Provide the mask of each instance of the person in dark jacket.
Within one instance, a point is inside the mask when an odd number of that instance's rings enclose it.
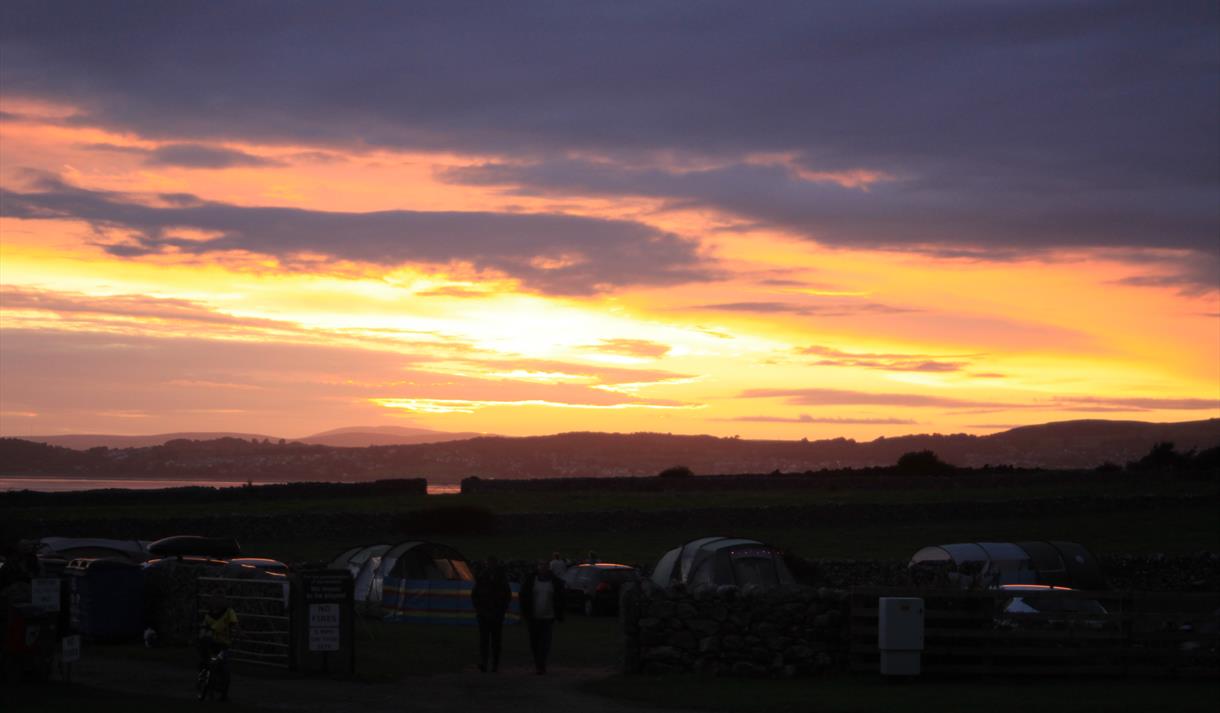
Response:
[[[533,655],[537,674],[545,674],[553,636],[553,626],[555,622],[563,620],[564,604],[564,584],[562,579],[553,576],[546,560],[538,560],[535,572],[526,578],[521,587],[519,595],[522,616],[528,628],[531,651]]]
[[[480,657],[479,670],[485,672],[497,672],[501,653],[502,632],[505,615],[511,601],[512,594],[505,569],[494,556],[489,556],[483,569],[476,579],[471,592],[472,602],[476,612],[479,630],[480,644]]]

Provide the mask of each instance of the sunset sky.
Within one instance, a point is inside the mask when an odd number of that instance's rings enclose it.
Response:
[[[390,425],[523,436],[576,430],[651,431],[791,439],[958,432],[983,434],[1023,424],[1085,418],[1181,421],[1220,416],[1220,4],[1201,2],[482,2],[5,2],[0,5],[0,435],[240,431],[292,437],[343,426]]]

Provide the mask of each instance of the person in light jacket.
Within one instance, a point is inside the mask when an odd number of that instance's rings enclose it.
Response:
[[[545,674],[548,660],[552,645],[554,623],[563,620],[564,604],[564,584],[561,578],[553,576],[546,560],[538,560],[535,572],[527,577],[521,587],[519,594],[522,617],[527,625],[531,649],[537,675]]]

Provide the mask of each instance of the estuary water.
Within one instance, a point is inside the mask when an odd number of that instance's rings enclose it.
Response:
[[[198,486],[223,488],[228,487],[239,487],[245,485],[247,481],[185,480],[163,479],[109,479],[42,476],[23,476],[21,477],[0,477],[0,491],[29,490],[43,492],[64,492],[103,489],[122,489],[143,490]],[[455,494],[461,491],[458,484],[435,484],[429,483],[427,489],[428,495]]]

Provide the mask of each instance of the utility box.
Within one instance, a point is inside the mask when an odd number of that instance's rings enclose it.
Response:
[[[924,602],[922,598],[908,597],[881,597],[878,606],[878,646],[880,654],[880,674],[888,676],[915,676],[920,674],[921,656],[924,645]]]
[[[123,560],[107,559],[79,558],[71,561],[64,570],[70,593],[70,625],[74,630],[91,639],[117,641],[138,639],[143,632],[145,619],[144,600],[145,587],[144,574],[140,566]]]

